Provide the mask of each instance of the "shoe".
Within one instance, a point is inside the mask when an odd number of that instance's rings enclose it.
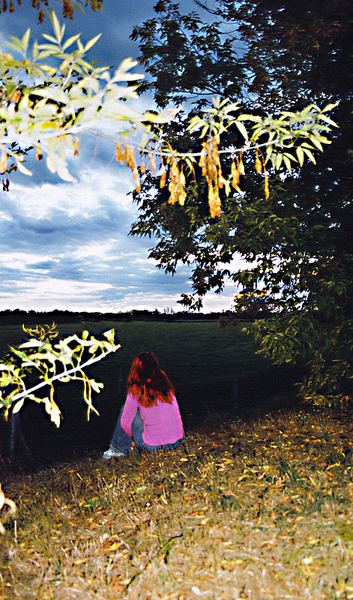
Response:
[[[122,453],[124,452],[116,451],[110,447],[109,449],[104,452],[102,456],[103,458],[104,459],[109,460],[107,459],[115,458],[126,457],[126,454]]]

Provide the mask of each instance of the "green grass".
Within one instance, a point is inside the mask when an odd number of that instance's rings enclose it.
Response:
[[[292,410],[264,415],[256,419],[214,419],[190,431],[185,446],[174,452],[140,455],[106,463],[96,454],[84,459],[59,464],[35,473],[19,475],[5,486],[7,494],[18,503],[17,527],[9,520],[1,546],[0,594],[3,599],[113,600],[118,598],[187,600],[200,597],[222,600],[245,598],[258,600],[291,599],[333,600],[353,598],[353,522],[352,511],[353,489],[353,428],[351,414]]]
[[[187,429],[191,429],[211,412],[230,411],[250,412],[267,406],[268,401],[281,390],[286,392],[293,378],[291,370],[275,368],[267,361],[255,354],[255,346],[250,336],[243,334],[240,327],[221,328],[217,321],[179,322],[106,322],[94,322],[62,324],[58,327],[63,336],[85,328],[94,334],[115,327],[122,346],[121,350],[92,367],[91,372],[97,380],[103,381],[105,386],[103,392],[94,398],[101,417],[92,416],[90,423],[86,424],[84,404],[81,399],[82,393],[79,386],[69,384],[58,386],[58,399],[64,415],[64,420],[60,430],[55,430],[42,409],[29,402],[23,411],[23,420],[26,436],[36,457],[46,459],[51,457],[61,460],[73,454],[78,454],[106,446],[109,441],[117,414],[125,396],[125,380],[133,357],[139,352],[152,350],[159,356],[162,366],[168,373],[176,388],[177,395]],[[0,349],[5,354],[7,343],[18,344],[23,337],[19,326],[1,326],[0,331]],[[234,396],[234,383],[238,382],[239,394],[238,404]]]

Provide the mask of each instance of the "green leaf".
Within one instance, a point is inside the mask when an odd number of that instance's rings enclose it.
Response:
[[[246,141],[248,141],[249,137],[248,132],[244,124],[236,119],[235,124],[240,132],[243,136]]]
[[[250,114],[242,113],[244,114],[240,114],[237,118],[237,121],[249,121],[253,122],[258,123],[261,121],[261,117],[252,115]]]
[[[314,164],[316,164],[316,160],[313,154],[307,147],[303,148],[304,153],[306,154],[313,163]]]
[[[291,162],[287,156],[283,156],[283,160],[286,166],[288,172],[291,172],[293,167],[292,166]]]
[[[68,100],[68,96],[67,95],[61,88],[57,87],[45,87],[47,88],[42,88],[36,89],[36,95],[56,101],[65,104],[67,104]]]
[[[27,342],[25,342],[20,345],[19,344],[19,348],[39,348],[43,346],[43,342],[39,340],[33,338]]]
[[[275,170],[279,170],[282,164],[283,158],[284,158],[282,154],[277,154],[275,164],[274,166]]]
[[[334,127],[338,128],[339,126],[337,123],[325,115],[320,114],[319,116],[318,114],[318,119],[319,119]]]
[[[325,106],[321,111],[323,113],[328,112],[334,109],[339,105],[340,101],[338,101],[334,103],[331,103]]]
[[[88,42],[85,46],[84,50],[85,50],[86,53],[100,38],[102,34],[99,34],[90,40]]]
[[[25,398],[22,398],[22,399],[15,403],[14,407],[12,409],[12,413],[15,414],[19,412],[23,405],[25,400]]]
[[[62,47],[64,51],[68,49],[80,36],[80,34],[75,34],[66,40],[66,41],[63,45],[63,47]]]
[[[137,62],[130,58],[125,58],[120,64],[118,68],[117,68],[111,81],[113,82],[118,81],[132,81],[141,79],[145,78],[143,74],[131,73],[128,72],[137,65]]]
[[[296,152],[300,166],[303,166],[304,162],[304,153],[302,148],[300,147],[299,146],[296,150]]]
[[[57,39],[54,37],[48,34],[43,33],[43,35],[42,36],[49,41],[53,42],[53,43],[57,48]]]
[[[314,136],[310,136],[310,141],[321,151],[323,151],[323,147],[320,141]]]
[[[57,40],[60,44],[65,30],[65,26],[64,25],[61,29],[60,23],[54,11],[51,11],[51,20],[54,32],[56,36],[56,42]]]
[[[29,40],[30,38],[31,30],[29,27],[23,36],[21,41],[22,45],[23,53],[26,54],[28,49]]]

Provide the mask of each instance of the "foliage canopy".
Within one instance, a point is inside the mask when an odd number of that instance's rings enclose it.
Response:
[[[233,102],[241,101],[247,112],[266,118],[276,109],[301,110],[308,100],[315,104],[339,102],[334,115],[341,128],[336,132],[334,142],[314,167],[301,168],[302,161],[295,165],[291,178],[274,176],[270,201],[264,203],[258,180],[250,175],[247,168],[241,179],[242,194],[231,194],[224,204],[224,211],[217,219],[209,219],[205,205],[206,185],[200,172],[196,183],[190,182],[184,211],[166,208],[164,190],[155,193],[157,182],[147,174],[140,194],[134,194],[140,209],[140,217],[132,228],[132,233],[158,237],[150,254],[165,271],[174,273],[179,261],[191,264],[193,295],[182,298],[186,305],[199,308],[206,292],[221,292],[228,278],[235,284],[235,308],[261,295],[263,305],[272,316],[253,325],[263,353],[279,363],[298,362],[306,366],[308,375],[301,385],[301,394],[317,404],[346,400],[350,395],[352,368],[353,299],[352,208],[352,71],[348,66],[353,57],[352,39],[353,7],[347,0],[331,2],[312,0],[303,6],[293,1],[276,0],[196,2],[206,17],[197,13],[183,14],[177,2],[162,0],[155,5],[156,16],[133,29],[132,37],[139,41],[142,62],[148,75],[143,85],[152,91],[159,105],[187,100],[193,117],[209,95],[230,96]],[[185,124],[180,121],[168,128],[167,137],[185,145]],[[233,268],[234,258],[241,255],[249,265],[243,269]]]

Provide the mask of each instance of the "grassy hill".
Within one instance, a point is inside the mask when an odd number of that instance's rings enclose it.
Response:
[[[130,457],[105,463],[95,451],[89,457],[55,465],[35,473],[19,475],[4,487],[19,505],[17,523],[9,522],[1,544],[0,557],[1,567],[0,594],[3,599],[110,600],[125,598],[138,599],[187,600],[200,597],[221,600],[245,598],[256,600],[293,599],[331,600],[353,598],[353,524],[352,511],[353,489],[353,436],[352,413],[323,413],[297,409],[263,415],[259,418],[210,419],[189,432],[186,445],[173,452],[140,455],[135,451]]]
[[[275,367],[255,353],[256,349],[251,337],[241,332],[241,326],[222,328],[217,321],[165,322],[93,322],[60,324],[59,329],[63,336],[86,329],[93,333],[100,333],[115,326],[122,346],[121,350],[91,368],[91,372],[97,380],[104,381],[104,391],[94,399],[101,417],[92,416],[91,421],[86,423],[84,404],[81,399],[82,389],[76,384],[58,385],[58,399],[65,417],[59,430],[55,429],[42,409],[29,401],[24,408],[21,417],[26,437],[36,460],[61,460],[103,448],[108,444],[119,409],[125,398],[125,382],[133,356],[142,351],[154,351],[176,387],[177,395],[187,430],[191,429],[206,418],[209,413],[252,414],[262,411],[275,403],[291,402],[296,393],[293,384],[296,373],[295,369]],[[0,326],[0,353],[5,354],[8,343],[17,344],[24,338],[19,325]],[[19,461],[24,460],[19,447]]]

